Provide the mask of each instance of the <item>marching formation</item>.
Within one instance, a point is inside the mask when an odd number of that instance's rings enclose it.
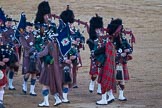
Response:
[[[101,99],[95,103],[98,105],[106,105],[112,103],[115,99],[113,93],[117,93],[117,86],[119,93],[118,101],[127,101],[127,97],[124,97],[125,81],[129,80],[129,75],[127,67],[127,62],[132,59],[133,45],[135,39],[131,31],[124,28],[122,24],[122,19],[112,19],[106,28],[103,27],[103,18],[96,14],[96,16],[91,18],[89,22],[90,26],[85,22],[80,21],[75,19],[75,15],[68,5],[66,10],[65,10],[58,16],[54,14],[51,14],[51,9],[49,4],[47,0],[45,0],[38,5],[38,10],[35,19],[33,23],[27,21],[25,13],[21,12],[20,21],[13,20],[12,18],[7,17],[2,9],[0,7],[0,76],[0,106],[4,107],[3,102],[4,91],[7,87],[8,84],[8,90],[16,90],[13,84],[14,79],[14,75],[19,69],[21,60],[22,58],[22,91],[24,95],[30,94],[32,96],[37,96],[37,93],[35,91],[35,86],[38,78],[40,84],[42,85],[42,93],[43,101],[38,104],[38,107],[50,107],[49,98],[49,94],[53,95],[54,101],[54,106],[57,106],[63,103],[70,103],[68,96],[70,88],[78,88],[77,79],[77,72],[79,67],[82,67],[82,62],[80,52],[82,48],[84,49],[85,38],[82,34],[80,30],[73,26],[74,21],[87,27],[87,31],[89,35],[89,39],[85,42],[88,44],[91,53],[90,56],[91,63],[90,66],[90,71],[89,73],[91,77],[89,85],[89,90],[91,94],[94,90],[95,86],[97,80],[97,93],[101,95]],[[28,81],[30,77],[30,89],[28,92]],[[55,19],[58,17],[59,25],[56,24]]]

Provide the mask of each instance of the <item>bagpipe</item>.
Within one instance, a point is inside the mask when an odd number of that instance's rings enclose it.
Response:
[[[85,50],[85,45],[84,47],[85,42],[85,38],[82,33],[84,32],[81,33],[80,29],[76,29],[75,26],[72,30],[75,32],[71,34],[71,36],[72,40],[77,41],[77,45],[75,45],[79,48],[77,49],[83,48],[81,49]]]
[[[123,71],[126,71],[125,68],[127,65],[126,66],[127,61],[132,59],[132,56],[131,55],[133,51],[133,45],[135,42],[135,38],[132,32],[132,30],[123,28],[123,25],[120,25],[117,29],[113,35],[114,37],[118,39],[118,41],[113,41],[113,43],[116,48],[116,55],[115,59],[116,67],[115,66],[116,70],[116,74],[115,76],[117,81],[122,81],[123,85],[125,82],[124,76],[125,72]]]
[[[92,49],[95,49],[91,51],[91,57],[95,63],[98,67],[102,67],[104,64],[106,59],[105,50],[105,46],[106,44],[109,40],[109,34],[108,36],[106,32],[105,34],[106,30],[107,29],[102,28],[102,30],[101,30],[103,33],[103,35],[99,36],[98,37],[94,42],[94,48]]]
[[[42,36],[41,36],[39,31],[36,32],[38,33],[34,33],[35,35],[34,34],[35,38],[35,41],[33,46],[33,50],[31,54],[31,60],[36,62],[37,54],[39,52],[43,51],[45,47],[49,42],[50,41],[54,40],[53,39],[53,36],[51,36],[53,33],[53,31],[49,30],[48,31],[44,31],[44,35]],[[44,55],[41,59],[40,57],[41,61],[42,61],[46,64],[53,64],[54,62],[54,58],[49,54],[45,56]]]
[[[72,41],[73,40],[78,41],[79,48],[83,48],[84,51],[85,38],[83,34],[84,32],[83,30],[81,33],[80,28],[80,27],[78,26],[83,25],[84,29],[85,27],[87,31],[89,31],[89,27],[87,22],[82,21],[79,19],[74,19],[74,24],[75,22],[78,27],[78,29],[75,25],[72,29],[73,33],[69,33],[71,39],[69,40]],[[51,14],[51,18],[52,16],[55,20],[56,19],[60,20],[60,16],[58,16],[55,14]],[[61,35],[60,38],[58,38],[59,43],[62,42],[63,39],[67,37],[65,35],[65,37]],[[63,55],[67,55],[63,52],[65,51],[62,51]],[[60,49],[65,49],[61,47],[61,46],[60,44]],[[71,44],[69,48],[71,48],[72,43],[69,44]],[[70,51],[68,50],[66,51],[64,52],[66,52]],[[64,25],[63,23],[62,25]]]
[[[96,62],[99,67],[103,65],[105,61],[106,57],[105,53],[104,55],[105,47],[106,43],[111,40],[116,48],[116,44],[114,41],[113,43],[114,39],[114,38],[118,37],[120,35],[124,36],[124,38],[122,40],[121,46],[119,47],[122,47],[122,52],[121,49],[117,51],[116,58],[116,63],[119,62],[119,58],[121,58],[121,55],[124,50],[128,48],[129,48],[130,51],[125,58],[122,58],[122,61],[125,62],[128,60],[132,59],[132,56],[129,55],[133,52],[133,45],[135,42],[135,38],[132,32],[133,31],[129,29],[125,29],[124,30],[123,25],[121,25],[117,27],[113,33],[113,34],[110,35],[109,32],[112,30],[108,28],[100,28],[103,34],[100,36],[98,36],[96,40],[92,41],[93,40],[88,40],[91,45],[92,43],[93,48],[90,48],[94,50],[91,50],[91,59],[95,62]]]
[[[79,30],[74,33],[76,34],[72,36],[68,38],[68,35],[70,35],[70,31],[69,34],[67,31],[69,30],[68,25],[63,28],[61,32],[59,31],[59,27],[57,27],[63,24],[56,25],[55,22],[51,22],[54,21],[50,19],[59,19],[60,21],[60,16],[58,16],[54,14],[50,14],[50,16],[48,20],[48,23],[44,24],[37,22],[39,23],[33,23],[33,24],[37,30],[38,33],[35,33],[41,35],[41,37],[43,38],[43,42],[44,41],[54,38],[52,39],[56,39],[59,45],[62,56],[65,56],[70,49],[71,47],[71,40],[70,38],[72,37],[74,39],[79,38],[81,44],[85,43],[85,39],[83,35],[81,34]],[[15,40],[16,40],[18,44],[20,44],[19,39],[19,35],[20,37],[21,33],[25,31],[26,23],[26,17],[24,12],[22,12],[20,16],[20,20],[19,21],[13,20],[16,24],[17,23],[19,24],[14,28],[15,30],[15,35],[14,33]],[[88,27],[86,22],[81,21],[78,19],[79,20],[73,19],[76,21],[73,21],[79,24],[77,25],[85,25],[83,26]],[[35,46],[39,47],[37,48],[39,51],[40,47],[37,45]],[[84,49],[83,45],[82,46]],[[60,23],[62,23],[61,21]],[[38,40],[40,40],[39,38]],[[88,31],[88,28],[87,29]],[[43,36],[44,35],[46,36]]]
[[[121,34],[120,39],[121,39],[121,43],[120,46],[118,46],[116,54],[116,59],[115,57],[116,64],[123,63],[121,64],[126,64],[128,60],[132,60],[132,56],[131,55],[133,51],[133,47],[131,45],[128,41],[124,34]],[[128,50],[128,52],[125,52],[125,50]],[[122,54],[125,53],[125,55]]]
[[[36,30],[35,30],[31,33],[33,34],[35,39],[34,44],[31,48],[30,50],[31,50],[29,55],[30,57],[30,61],[31,63],[29,64],[34,64],[35,63],[37,59],[36,58],[36,54],[39,52],[43,51],[43,50],[50,40],[51,42],[56,35],[57,37],[57,31],[55,23],[50,20],[49,19],[49,24],[32,23],[31,22],[32,26],[35,26]],[[15,36],[20,36],[21,34],[26,35],[27,35],[25,31],[26,25],[27,27],[26,22],[27,24],[26,20],[25,13],[21,13],[21,17],[16,31]],[[50,56],[49,54],[41,58],[42,62],[43,61],[47,64],[52,64],[54,60],[53,60],[52,56]],[[31,65],[31,69],[29,70],[36,70],[36,66],[32,65]]]
[[[77,57],[73,60],[72,61],[72,62],[74,65],[78,65],[78,48],[76,46],[72,46],[70,50],[71,51],[69,51],[67,56],[68,56],[69,59],[71,55],[72,56],[76,56]]]
[[[10,30],[11,28],[14,32],[14,33],[11,38],[11,35],[10,37],[13,43],[18,43],[19,44],[20,43],[16,35],[15,35],[17,28],[17,22],[20,22],[18,21],[8,17],[9,16],[4,14],[4,16],[1,15],[1,11],[0,13],[0,20],[2,21],[2,25],[0,25],[1,29],[1,32],[7,32],[9,28]],[[14,26],[13,24],[12,26],[8,28],[9,27],[6,27],[5,23],[6,21],[10,21],[14,22]]]
[[[3,17],[4,22],[3,20],[4,23],[3,32],[6,32],[6,35],[8,31],[8,33],[12,31],[13,31],[13,34],[11,35],[7,35],[9,36],[4,38],[9,39],[7,42],[12,43],[12,44],[14,47],[15,52],[16,56],[16,57],[18,60],[16,61],[19,61],[21,57],[21,45],[19,39],[19,34],[18,36],[19,31],[18,31],[21,24],[20,22],[22,22],[23,18],[22,19],[23,15],[20,16],[20,21],[18,21],[12,18],[7,15],[4,14],[4,19]],[[10,21],[15,23],[10,27],[9,28],[5,26],[6,22],[5,24],[6,21]]]
[[[14,49],[13,45],[8,43],[9,44],[4,45],[0,45],[0,49],[1,59],[5,58],[9,58],[9,60],[6,64],[7,66],[12,67],[13,66],[16,61],[17,63],[17,58],[16,58],[14,53]]]
[[[74,19],[74,23],[77,23],[79,25],[83,25],[87,30],[88,33],[89,31],[89,26],[87,22],[82,21],[79,19]],[[51,14],[51,18],[52,17],[55,19],[60,19],[60,16],[59,16],[55,14]]]
[[[135,38],[132,32],[133,31],[127,28],[126,29],[122,26],[124,25],[120,25],[117,29],[113,35],[114,35],[115,39],[113,40],[114,46],[115,46],[117,51],[116,52],[116,64],[122,63],[126,64],[124,63],[127,63],[127,61],[132,59],[132,56],[131,55],[133,51],[133,45],[135,42]],[[123,57],[122,53],[126,53],[125,57],[124,55]],[[130,50],[127,52],[125,52],[125,50]]]

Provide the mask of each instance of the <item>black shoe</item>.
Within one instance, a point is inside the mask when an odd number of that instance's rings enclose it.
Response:
[[[120,101],[127,101],[126,97],[125,99],[117,99]]]
[[[9,88],[9,90],[17,90],[14,88]]]
[[[50,107],[48,106],[43,105],[45,106],[39,106],[39,105],[36,107]]]
[[[44,105],[39,105],[39,103],[37,107],[48,107],[50,106]]]
[[[50,107],[48,106],[43,105],[45,106],[39,106],[39,105],[36,107]]]
[[[106,104],[100,104],[96,102],[96,105],[108,105]]]
[[[98,95],[102,95],[102,93],[97,93]]]
[[[114,102],[115,100],[116,99],[111,99],[113,100],[108,101],[108,104],[110,104]]]
[[[72,87],[74,88],[78,88],[78,86],[76,85],[74,86]]]
[[[58,106],[62,104],[62,103],[63,102],[59,103],[53,106]]]
[[[37,96],[37,94],[34,94],[30,93],[31,96]]]
[[[91,93],[93,93],[93,91],[91,90],[88,91]]]
[[[26,96],[27,93],[28,92],[22,89],[22,91]]]
[[[63,102],[62,100],[62,104],[63,103],[69,104],[70,102],[71,101]]]

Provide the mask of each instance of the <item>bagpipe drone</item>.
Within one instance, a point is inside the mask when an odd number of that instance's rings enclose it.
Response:
[[[121,53],[125,50],[123,49],[127,46],[129,46],[132,53],[133,49],[133,43],[135,43],[135,38],[131,30],[129,29],[125,29],[122,24],[122,20],[118,19],[112,19],[110,23],[108,24],[107,28],[105,28],[102,26],[102,22],[100,17],[97,14],[96,16],[91,18],[90,23],[90,31],[89,33],[90,37],[87,41],[87,43],[89,46],[91,53],[91,59],[95,62],[96,62],[99,67],[103,65],[106,57],[104,54],[105,51],[104,46],[108,40],[112,39],[115,47],[116,47],[117,53],[117,58],[121,56]],[[119,34],[122,35],[122,43],[118,46],[122,46],[122,50],[117,48],[118,44],[115,43],[119,43],[115,40],[120,36],[118,36]],[[102,35],[98,36],[96,36],[95,28],[96,29],[98,28],[102,31]],[[126,59],[126,61],[131,59],[133,58],[129,55],[131,54],[127,54]],[[115,60],[118,61],[120,60]]]

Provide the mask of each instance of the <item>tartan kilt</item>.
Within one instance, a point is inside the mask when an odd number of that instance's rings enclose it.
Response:
[[[97,66],[94,62],[94,61],[91,60],[90,69],[89,74],[92,75],[98,75],[98,71],[99,71]]]
[[[18,64],[19,60],[18,62],[18,57],[16,53],[14,53],[10,55],[9,59],[10,59],[8,63],[7,62],[7,66],[11,69],[14,69],[14,71],[18,72],[19,66],[19,62]]]
[[[105,72],[104,73],[104,69],[102,68],[99,73],[98,79],[98,83],[102,84],[101,85],[102,94],[103,94],[109,90],[112,89],[114,91],[116,91],[116,82],[115,75],[115,71],[113,72],[114,71],[107,72],[109,71]]]
[[[124,80],[129,80],[130,79],[128,69],[127,64],[122,64],[123,68]]]
[[[106,56],[106,60],[103,67],[101,69],[98,77],[98,81],[101,85],[102,94],[103,94],[109,90],[112,89],[114,91],[116,90],[116,86],[115,71],[115,51],[114,47],[111,42],[108,42],[106,45],[106,50],[105,52]]]

